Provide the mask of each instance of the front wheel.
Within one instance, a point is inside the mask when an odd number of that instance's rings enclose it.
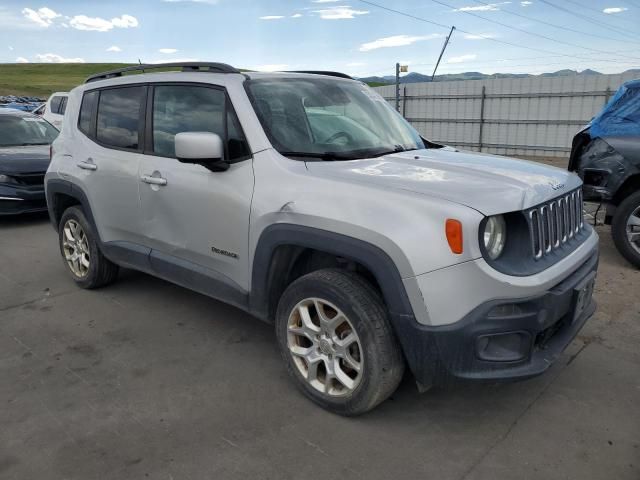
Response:
[[[612,224],[612,234],[615,245],[621,254],[632,264],[640,268],[640,191],[629,196],[617,207]]]
[[[298,386],[307,397],[324,408],[338,414],[350,416],[365,413],[383,401],[394,392],[402,378],[404,370],[404,363],[400,349],[388,321],[387,311],[378,293],[362,278],[355,274],[335,269],[327,269],[310,273],[298,279],[287,288],[279,302],[276,318],[276,328],[279,345],[289,372]]]

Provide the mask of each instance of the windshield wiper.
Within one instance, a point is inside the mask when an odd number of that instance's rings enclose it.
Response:
[[[342,154],[335,152],[279,152],[284,156],[308,158],[315,158],[326,161],[343,160],[352,160],[364,157],[359,156],[355,156],[352,154]]]
[[[346,152],[279,152],[283,155],[286,156],[308,158],[315,158],[326,161],[353,160],[358,159],[373,158],[416,149],[408,149],[401,145],[395,145],[394,149],[376,148],[369,148],[354,150]]]

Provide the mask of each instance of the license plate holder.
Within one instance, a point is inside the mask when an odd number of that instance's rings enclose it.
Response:
[[[583,280],[579,285],[574,288],[573,313],[574,311],[572,322],[574,322],[583,314],[585,310],[590,304],[594,289],[596,276],[594,272]]]

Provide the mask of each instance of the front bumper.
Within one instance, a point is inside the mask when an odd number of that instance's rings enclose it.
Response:
[[[39,212],[47,211],[46,199],[43,185],[34,186],[8,185],[0,185],[0,216],[5,215],[14,215],[26,213]]]
[[[490,381],[504,381],[528,378],[541,374],[557,359],[595,311],[596,306],[591,295],[598,264],[597,249],[573,274],[545,292],[529,298],[512,301],[503,299],[491,301],[478,306],[460,321],[453,324],[440,326],[428,326],[406,318],[396,318],[394,323],[407,360],[418,382],[425,385],[444,382],[454,378]]]

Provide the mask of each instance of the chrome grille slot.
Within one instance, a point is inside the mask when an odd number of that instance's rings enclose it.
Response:
[[[529,226],[532,252],[535,259],[540,259],[566,244],[578,234],[584,228],[583,201],[581,189],[574,191],[533,208],[525,212]]]

